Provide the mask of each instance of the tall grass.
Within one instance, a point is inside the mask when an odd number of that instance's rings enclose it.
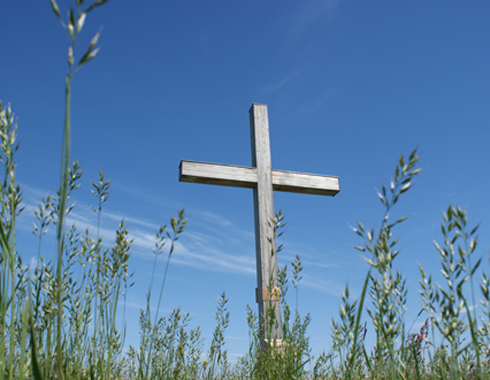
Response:
[[[22,210],[22,193],[16,178],[17,124],[11,108],[0,103],[0,159],[3,169],[0,187],[0,379],[338,379],[490,379],[490,280],[478,251],[478,227],[469,224],[466,212],[457,205],[450,205],[442,217],[440,241],[433,243],[440,257],[442,281],[438,282],[420,266],[421,328],[413,334],[405,319],[407,290],[404,274],[395,270],[394,262],[399,253],[395,230],[406,218],[390,220],[391,211],[411,187],[420,170],[416,151],[398,160],[392,180],[377,193],[385,213],[377,228],[367,228],[359,221],[353,231],[363,240],[356,248],[364,253],[369,266],[360,295],[353,300],[348,285],[343,292],[338,317],[331,320],[332,345],[316,358],[312,355],[307,331],[311,318],[300,314],[299,288],[304,267],[299,256],[278,271],[277,276],[282,312],[282,343],[269,338],[265,347],[263,337],[270,337],[274,317],[260,318],[248,305],[249,351],[235,362],[230,361],[226,346],[226,332],[229,322],[228,301],[224,292],[218,299],[214,333],[207,347],[199,327],[192,327],[189,315],[179,309],[162,316],[160,310],[175,245],[188,223],[182,210],[155,233],[153,273],[146,298],[146,307],[139,312],[140,341],[138,346],[125,346],[125,298],[131,287],[129,261],[132,241],[123,221],[119,224],[113,243],[105,242],[100,230],[104,204],[110,196],[110,183],[101,171],[98,181],[92,183],[97,223],[96,231],[80,231],[76,225],[67,226],[67,219],[74,206],[70,202],[81,181],[82,171],[79,164],[70,162],[70,144],[71,85],[75,73],[97,55],[99,34],[95,35],[79,59],[75,60],[78,35],[82,30],[88,14],[107,0],[97,0],[89,5],[80,0],[75,1],[64,21],[56,1],[50,0],[54,13],[70,36],[71,42],[68,52],[60,184],[54,195],[46,195],[34,211],[37,267],[28,269],[16,247],[16,221]],[[46,254],[44,237],[51,226],[56,228],[54,255]],[[161,255],[167,255],[162,284],[155,284],[154,275]],[[275,227],[272,242],[282,235],[283,217],[280,212],[272,222]],[[287,301],[290,282],[294,290],[294,308]],[[159,287],[156,311],[152,312],[154,286]],[[374,346],[367,346],[368,334],[374,334]],[[280,246],[272,248],[274,254],[280,254]]]

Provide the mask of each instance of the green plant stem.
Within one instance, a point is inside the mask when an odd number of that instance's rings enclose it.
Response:
[[[159,310],[161,305],[161,301],[163,297],[163,294],[166,281],[170,262],[171,257],[173,253],[174,248],[175,240],[173,240],[171,245],[167,260],[161,287],[155,315],[154,322],[154,326],[156,326],[158,321]],[[145,370],[145,379],[149,378],[148,377],[149,368],[151,363],[151,358],[154,344],[154,340],[152,338],[150,345],[147,364]]]
[[[14,341],[15,335],[15,283],[15,266],[11,265],[11,292],[12,296],[11,305],[10,328],[10,346],[9,369],[9,380],[13,379],[13,371],[14,355],[15,339]]]
[[[70,153],[70,122],[71,100],[71,85],[72,75],[70,66],[70,71],[67,75],[66,79],[65,96],[65,116],[62,153],[61,178],[59,197],[59,209],[57,239],[57,340],[56,367],[58,380],[63,379],[63,368],[62,335],[63,313],[62,288],[63,247],[64,243],[64,230],[66,211]]]
[[[357,343],[359,335],[359,328],[361,321],[362,313],[364,305],[365,298],[368,287],[369,281],[371,277],[371,268],[366,277],[361,294],[357,312],[356,317],[353,335],[354,335],[352,350],[352,353],[349,362],[348,374],[347,378],[351,377],[350,369],[353,368],[354,362],[358,355],[358,350]]]

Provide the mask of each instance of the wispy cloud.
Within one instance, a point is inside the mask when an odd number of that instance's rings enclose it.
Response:
[[[320,283],[317,278],[312,277],[308,279],[304,278],[301,283],[301,285],[320,291],[321,293],[333,295],[337,297],[340,297],[344,289],[337,284],[332,282],[328,283],[324,281]]]
[[[166,197],[163,193],[157,193],[144,188],[127,183],[112,183],[110,187],[118,192],[123,192],[131,195],[136,199],[146,202],[151,202],[152,205],[161,205],[169,209],[175,210],[182,206],[176,199]]]
[[[211,235],[220,242],[223,242],[224,236],[229,241],[237,243],[239,242],[243,243],[245,242],[254,241],[254,233],[250,230],[244,230],[236,227],[236,225],[223,217],[209,211],[203,210],[198,210],[194,212],[196,217],[191,223],[201,231],[195,235],[196,239],[200,236],[208,240]],[[210,232],[206,234],[204,231]]]
[[[328,18],[333,18],[340,4],[341,0],[310,0],[308,1],[300,2],[296,14],[294,21],[285,40],[286,45],[294,44],[304,36],[311,26]]]
[[[221,271],[248,274],[254,273],[254,256],[252,251],[250,255],[243,255],[243,247],[237,246],[237,252],[227,251],[225,247],[233,246],[227,239],[229,231],[225,232],[221,229],[221,235],[207,234],[201,231],[187,230],[182,239],[177,242],[172,260],[174,264],[188,267],[192,267],[208,271]],[[154,235],[159,226],[147,220],[134,217],[124,217],[125,222],[129,229],[129,236],[132,240],[132,253],[143,259],[153,260]],[[85,212],[73,212],[68,219],[69,224],[75,223],[81,228],[96,231],[95,219]],[[108,244],[116,238],[114,227],[108,226],[107,222],[101,226],[100,233]],[[107,212],[103,215],[111,221],[119,221],[121,216],[117,213],[111,213]],[[217,226],[216,231],[222,222],[216,219]]]
[[[252,231],[245,231],[237,227],[229,220],[207,210],[198,210],[192,223],[192,229],[188,226],[182,238],[176,243],[172,261],[174,265],[200,269],[204,271],[234,273],[244,276],[254,276],[256,271],[254,235]],[[116,236],[116,229],[123,218],[129,231],[129,237],[132,241],[132,255],[141,259],[150,261],[154,259],[153,252],[155,233],[160,226],[151,220],[131,215],[123,215],[120,211],[108,209],[103,210],[102,221],[99,232],[104,241],[103,246],[110,247]],[[67,217],[67,225],[76,225],[79,231],[89,230],[94,236],[97,232],[97,216],[88,204],[80,202]],[[305,275],[302,285],[330,294],[340,295],[341,290],[324,280]],[[303,263],[309,267],[321,267],[328,268],[336,265],[335,260],[329,261],[318,259],[318,255],[314,252],[302,254]],[[32,229],[32,224],[35,220],[32,210],[34,203],[27,203],[27,209],[23,219],[24,230]],[[280,260],[283,264],[291,262],[296,254],[294,250],[289,249],[281,253]],[[33,199],[37,196],[46,196],[47,192],[41,189],[28,188],[29,200]],[[54,239],[54,230],[52,226],[47,236]],[[158,260],[166,260],[166,255],[162,255]],[[294,241],[286,244],[294,247]],[[302,247],[303,253],[306,247]]]
[[[304,66],[297,70],[296,70],[288,75],[284,78],[275,83],[270,84],[263,87],[262,91],[266,93],[273,93],[283,89],[286,86],[300,76],[300,75],[306,71],[308,65],[304,65]]]
[[[255,275],[255,263],[254,254],[251,250],[250,254],[240,254],[239,252],[225,251],[211,247],[195,247],[192,243],[184,244],[179,243],[176,248],[176,253],[173,260],[175,264],[193,267],[209,271],[220,272],[235,273],[251,275]]]
[[[142,218],[129,217],[121,213],[117,212],[111,212],[105,211],[103,215],[104,217],[119,223],[122,219],[123,220],[134,225],[137,225],[141,227],[155,231],[160,227],[157,223],[152,222]]]
[[[49,193],[50,194],[54,194],[56,192],[51,189],[46,189],[35,187],[22,183],[21,185],[21,189],[23,193],[24,198],[24,202],[28,202],[31,204],[37,204],[42,198],[43,197],[47,197]]]
[[[294,113],[297,118],[301,120],[305,119],[307,117],[312,114],[319,109],[325,107],[328,102],[332,99],[335,93],[334,89],[324,93],[322,97],[318,97],[314,100],[306,99],[302,102],[296,105],[295,111]]]
[[[253,236],[251,232],[247,233],[238,229],[229,221],[217,215],[207,211],[198,211],[193,231],[188,228],[182,239],[176,244],[173,259],[173,264],[215,272],[230,272],[251,275],[255,273],[255,266],[253,249],[254,245],[250,243],[250,249],[246,248],[248,242],[253,241]],[[103,211],[99,233],[103,240],[103,245],[109,248],[116,236],[116,229],[122,219],[129,230],[129,237],[132,241],[132,253],[141,259],[153,260],[154,236],[160,225],[148,219],[124,214],[108,209]],[[94,236],[97,232],[98,228],[96,215],[88,204],[79,202],[67,218],[67,226],[76,225],[79,231],[89,230]],[[32,210],[36,205],[33,200],[48,194],[45,190],[29,187],[27,191],[29,202],[24,202],[26,210],[22,217],[22,229],[28,231],[32,230],[32,223],[36,221]],[[54,228],[50,227],[47,237],[54,238]],[[235,247],[231,251],[228,247]]]
[[[254,273],[254,256],[252,251],[250,255],[243,254],[243,244],[237,246],[236,252],[227,251],[225,247],[234,246],[229,240],[234,234],[229,231],[223,232],[223,221],[216,216],[212,218],[217,231],[221,230],[221,234],[210,234],[203,231],[187,230],[182,239],[177,242],[172,260],[175,265],[197,268],[208,271],[221,271],[248,274]],[[124,218],[126,224],[129,228],[129,236],[132,240],[132,250],[134,255],[144,259],[153,260],[154,234],[160,226],[148,220],[130,216]],[[68,219],[69,224],[75,223],[81,229],[89,229],[94,232],[97,228],[94,217],[86,212],[73,212]],[[107,244],[115,239],[114,223],[105,222],[101,227],[100,232]],[[121,220],[121,214],[113,212],[105,212],[103,216],[112,222]]]
[[[230,221],[224,218],[223,217],[209,211],[204,210],[200,210],[196,212],[198,216],[199,216],[212,223],[227,227],[231,226],[232,224]]]

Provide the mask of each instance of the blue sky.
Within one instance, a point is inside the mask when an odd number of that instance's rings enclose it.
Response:
[[[134,240],[131,262],[136,284],[128,296],[129,323],[128,341],[137,344],[137,316],[151,277],[153,233],[183,206],[190,221],[172,260],[163,306],[166,312],[178,306],[191,314],[193,326],[200,324],[209,343],[212,333],[217,297],[225,290],[232,319],[227,334],[227,348],[233,356],[245,353],[248,341],[245,313],[247,303],[255,308],[255,254],[252,192],[248,190],[177,182],[180,159],[243,165],[251,164],[248,111],[253,102],[268,104],[273,168],[333,175],[340,177],[341,191],[335,198],[282,193],[275,193],[275,207],[282,210],[288,221],[279,262],[284,265],[300,254],[305,274],[299,289],[299,310],[313,316],[309,331],[315,354],[329,347],[330,318],[337,315],[341,292],[348,281],[353,296],[359,293],[367,267],[361,255],[350,246],[361,243],[349,227],[360,220],[367,226],[377,226],[384,211],[374,192],[385,181],[389,181],[399,155],[418,147],[424,169],[413,188],[400,201],[394,216],[411,215],[398,230],[402,252],[395,264],[404,273],[410,288],[407,321],[410,325],[421,306],[418,297],[418,262],[436,275],[438,255],[431,242],[440,239],[440,217],[449,204],[458,204],[467,210],[471,226],[481,222],[479,255],[489,255],[489,188],[490,56],[490,4],[483,1],[374,1],[334,0],[312,1],[145,1],[114,0],[90,14],[79,41],[80,55],[94,34],[101,29],[101,53],[78,73],[73,82],[72,158],[81,162],[84,175],[72,219],[81,226],[95,228],[96,218],[91,209],[90,182],[97,180],[100,168],[112,180],[111,195],[103,214],[103,233],[108,243],[123,216]],[[27,259],[36,253],[36,240],[31,231],[34,205],[59,185],[66,53],[69,41],[50,9],[49,1],[20,0],[1,3],[0,100],[11,104],[18,118],[20,145],[17,176],[23,188],[26,207],[18,231],[19,249]],[[68,2],[59,0],[63,13]],[[47,245],[45,256],[53,254]]]

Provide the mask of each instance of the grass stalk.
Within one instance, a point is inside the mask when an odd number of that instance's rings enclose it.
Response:
[[[175,248],[175,245],[183,231],[187,223],[187,220],[184,215],[184,208],[178,212],[178,218],[171,217],[171,224],[173,235],[167,232],[167,237],[171,239],[171,243],[166,262],[163,279],[161,285],[153,326],[157,325],[164,290],[166,282],[171,258]],[[150,366],[154,347],[154,341],[152,338],[149,343],[150,344],[144,371],[144,379],[148,378],[150,370]],[[148,296],[147,306],[148,314],[149,316],[151,288],[150,288]],[[160,247],[163,248],[163,239]],[[152,277],[152,283],[153,281],[153,275]]]
[[[59,207],[57,231],[57,268],[56,272],[57,284],[57,328],[56,361],[57,375],[58,379],[63,379],[63,353],[62,340],[63,318],[63,304],[62,297],[63,289],[62,282],[63,260],[63,253],[65,222],[68,184],[70,153],[70,125],[71,97],[72,63],[69,68],[70,72],[67,75],[65,85],[65,119],[63,133],[63,137],[61,167],[61,174],[59,196]]]
[[[350,379],[352,375],[350,372],[350,369],[354,368],[354,362],[357,358],[359,349],[358,347],[359,329],[361,322],[362,312],[364,308],[364,303],[368,287],[369,282],[371,277],[371,270],[369,270],[364,282],[364,283],[359,300],[359,304],[357,310],[354,328],[353,333],[353,340],[350,358],[348,366],[347,379]]]

